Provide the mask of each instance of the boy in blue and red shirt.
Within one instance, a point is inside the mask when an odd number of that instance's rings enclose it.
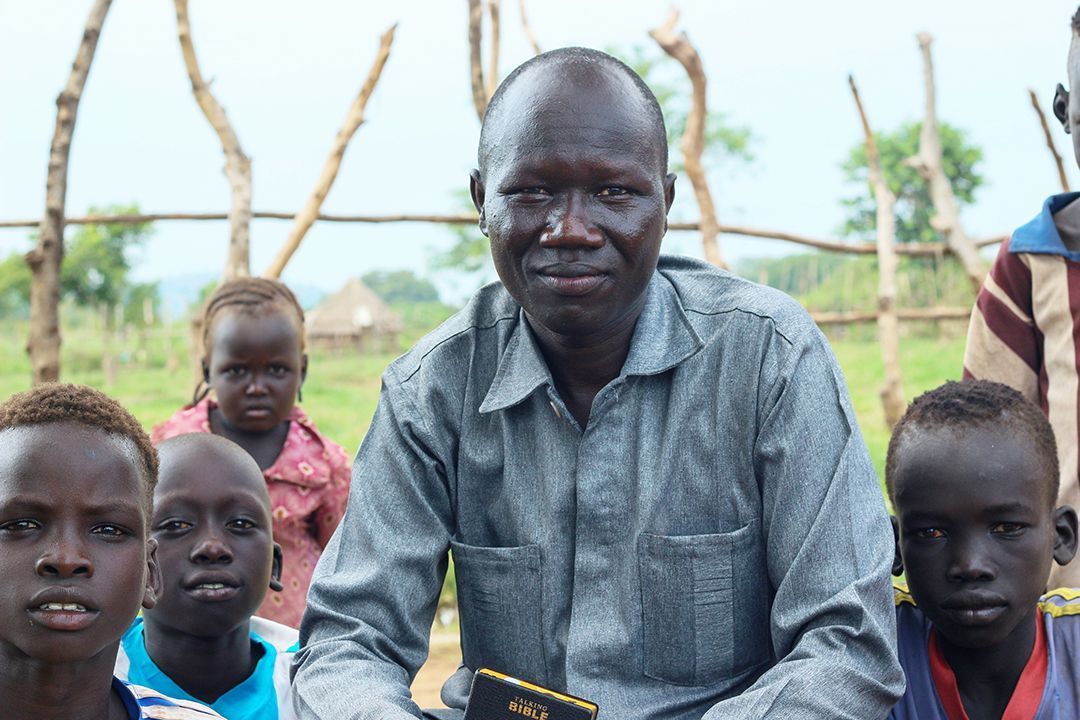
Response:
[[[887,452],[886,485],[895,509],[897,552],[893,574],[906,572],[910,590],[899,587],[896,596],[899,657],[907,678],[907,690],[890,715],[896,720],[1045,720],[1080,717],[1080,676],[1074,666],[1073,650],[1080,641],[1080,593],[1063,589],[1043,595],[1052,562],[1065,566],[1077,551],[1077,514],[1070,506],[1056,506],[1059,476],[1053,430],[1039,408],[1005,385],[987,381],[948,383],[917,398],[896,427]]]

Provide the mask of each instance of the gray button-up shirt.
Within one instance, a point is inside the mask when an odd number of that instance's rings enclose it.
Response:
[[[431,624],[450,549],[456,570],[464,667],[443,689],[448,705],[464,707],[470,670],[486,667],[595,701],[608,720],[730,718],[883,718],[904,687],[896,655],[889,571],[893,550],[885,506],[836,362],[817,327],[792,299],[690,259],[664,257],[650,285],[622,373],[597,394],[584,430],[567,411],[521,309],[500,285],[487,286],[460,312],[386,369],[378,410],[356,458],[348,511],[316,568],[294,671],[295,694],[301,718],[419,718],[407,686],[425,659]]]

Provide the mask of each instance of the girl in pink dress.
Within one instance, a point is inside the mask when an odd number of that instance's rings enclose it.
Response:
[[[352,463],[341,446],[322,436],[308,416],[296,405],[307,370],[303,311],[292,292],[283,283],[263,278],[243,278],[225,283],[209,298],[203,314],[203,379],[192,403],[152,429],[154,442],[190,432],[210,432],[233,440],[251,454],[264,472],[272,503],[273,537],[283,548],[284,562],[281,593],[268,593],[256,615],[298,628],[305,607],[307,591],[316,561],[342,517],[347,500]],[[207,562],[229,562],[227,558],[211,559]]]

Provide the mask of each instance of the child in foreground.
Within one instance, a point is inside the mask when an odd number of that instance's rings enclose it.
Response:
[[[263,278],[244,278],[224,283],[208,300],[202,317],[204,390],[197,392],[192,404],[152,430],[154,443],[173,436],[196,432],[217,434],[238,444],[254,458],[265,478],[272,504],[273,533],[284,554],[283,592],[269,595],[257,615],[297,628],[305,608],[307,591],[317,560],[344,513],[351,474],[350,459],[339,445],[323,437],[296,404],[307,372],[304,335],[304,313],[292,292],[283,283]]]
[[[3,580],[0,607],[0,715],[7,720],[137,720],[150,717],[172,720],[209,720],[221,716],[201,705],[168,698],[154,691],[124,683],[112,675],[120,637],[141,608],[153,608],[162,584],[154,543],[147,535],[153,486],[157,478],[158,461],[154,448],[136,420],[113,400],[90,388],[68,385],[47,385],[13,396],[0,405],[0,576]]]
[[[288,674],[298,634],[294,629],[252,615],[269,589],[280,590],[281,551],[272,539],[270,500],[263,477],[253,458],[231,441],[208,434],[187,434],[160,443],[160,478],[155,491],[151,536],[158,542],[158,559],[164,581],[156,606],[146,610],[124,635],[116,666],[116,676],[175,697],[206,703],[229,720],[294,720]]]
[[[987,381],[949,383],[917,398],[895,428],[887,454],[886,485],[895,509],[894,526],[898,542],[894,574],[906,572],[910,592],[897,588],[898,655],[907,677],[907,690],[890,715],[897,720],[1048,720],[1080,717],[1080,677],[1075,666],[1080,638],[1080,592],[1059,589],[1043,595],[1052,562],[1065,566],[1077,551],[1077,514],[1070,506],[1056,506],[1059,477],[1053,431],[1041,411],[1010,387]]]

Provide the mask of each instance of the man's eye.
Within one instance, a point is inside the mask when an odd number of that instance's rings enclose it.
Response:
[[[20,519],[7,522],[0,525],[0,531],[16,533],[40,529],[42,527],[40,523],[34,520],[26,519]]]
[[[990,530],[992,534],[1011,536],[1021,533],[1024,529],[1025,525],[1021,523],[1011,522],[1000,522],[992,525]]]
[[[619,186],[609,186],[600,191],[598,195],[602,197],[612,197],[629,195],[630,191],[626,188]]]
[[[931,527],[929,528],[923,528],[919,529],[914,532],[915,537],[922,539],[937,539],[944,538],[945,534],[943,530]]]
[[[256,523],[250,520],[242,518],[237,518],[228,522],[227,525],[230,529],[247,530],[253,529],[257,527]]]
[[[124,528],[120,526],[108,523],[103,523],[93,528],[91,532],[97,535],[101,535],[109,537],[122,537],[130,534],[130,532]]]

